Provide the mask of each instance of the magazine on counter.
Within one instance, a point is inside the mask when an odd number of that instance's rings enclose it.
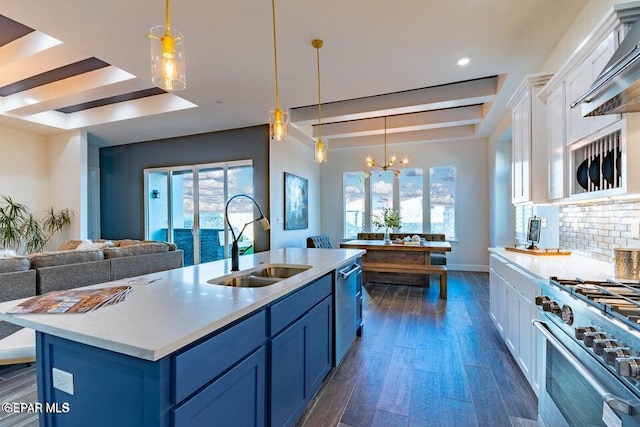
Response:
[[[83,313],[95,310],[101,307],[118,303],[125,300],[130,291],[131,286],[114,286],[116,287],[92,289],[76,289],[50,292],[27,300],[7,311],[7,313],[21,314],[32,313],[45,313],[49,314],[72,313]]]

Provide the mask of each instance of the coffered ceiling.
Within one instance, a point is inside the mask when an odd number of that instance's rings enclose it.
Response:
[[[317,133],[316,51],[310,44],[315,37],[325,40],[321,53],[323,116],[322,135],[330,140],[331,149],[382,144],[386,115],[388,143],[437,141],[455,138],[486,137],[502,118],[506,102],[524,76],[538,70],[587,0],[395,0],[306,1],[276,0],[281,105],[290,108],[295,135],[308,140]],[[148,28],[164,22],[164,0],[124,1],[67,0],[63,2],[38,0],[2,0],[0,10],[0,124],[48,134],[83,128],[97,136],[106,146],[264,124],[275,97],[270,0],[172,0],[172,24],[186,36],[187,90],[169,94],[151,85]],[[455,62],[465,55],[471,62],[462,68]]]

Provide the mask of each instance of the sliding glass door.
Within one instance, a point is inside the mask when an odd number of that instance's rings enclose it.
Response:
[[[173,242],[184,251],[185,266],[222,259],[228,257],[231,240],[224,218],[225,201],[237,194],[246,194],[253,195],[253,174],[252,161],[245,161],[151,169],[145,169],[145,235],[147,239]],[[245,216],[252,216],[253,210],[243,213],[243,204],[234,201],[230,219],[235,229]],[[251,250],[253,230],[247,229],[243,245],[246,254]]]

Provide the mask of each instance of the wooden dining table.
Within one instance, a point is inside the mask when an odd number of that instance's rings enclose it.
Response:
[[[382,240],[352,240],[341,243],[340,248],[366,249],[366,253],[363,258],[362,268],[365,274],[364,282],[378,282],[395,284],[422,285],[428,284],[429,275],[435,274],[440,276],[440,294],[442,298],[446,298],[447,267],[443,265],[432,265],[430,254],[434,252],[443,253],[451,251],[451,246],[449,242],[443,241],[403,242],[394,241],[387,243]]]

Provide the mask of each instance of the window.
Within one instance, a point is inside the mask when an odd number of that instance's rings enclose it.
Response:
[[[412,168],[410,169],[403,169],[399,177],[399,193],[400,213],[402,220],[402,226],[401,231],[404,233],[422,233],[423,227],[423,170],[420,168]]]
[[[430,209],[431,233],[440,233],[445,234],[447,240],[455,240],[455,197],[456,171],[455,167],[449,166],[442,166],[430,168]]]
[[[394,173],[391,171],[383,171],[378,173],[374,173],[370,178],[371,210],[372,216],[381,216],[384,208],[394,208],[393,204],[394,184]]]
[[[145,213],[146,217],[145,238],[150,239],[175,242],[179,248],[184,250],[184,266],[226,258],[229,252],[230,238],[224,218],[224,208],[227,200],[235,194],[244,194],[253,195],[253,168],[251,160],[210,164],[190,165],[162,168],[145,169]],[[230,206],[229,217],[234,230],[254,218],[254,206],[249,199],[240,198]],[[253,227],[246,227],[240,246],[242,253],[250,253],[253,249]]]
[[[527,235],[528,219],[534,215],[533,205],[516,205],[514,211],[515,209],[515,238],[521,242],[527,241]]]
[[[365,172],[345,172],[343,175],[343,198],[345,210],[343,233],[346,238],[355,238],[358,232],[364,231],[365,197]]]
[[[455,203],[456,169],[452,166],[438,166],[429,169],[429,197],[425,199],[424,195],[425,181],[424,170],[420,168],[403,168],[397,180],[392,171],[377,171],[372,174],[367,184],[364,171],[348,172],[343,173],[344,221],[344,238],[351,239],[356,237],[358,232],[365,231],[380,232],[371,225],[371,218],[382,213],[383,208],[392,208],[400,211],[402,226],[399,231],[403,233],[418,234],[425,232],[445,234],[447,240],[455,240]],[[424,212],[429,208],[430,217]]]

